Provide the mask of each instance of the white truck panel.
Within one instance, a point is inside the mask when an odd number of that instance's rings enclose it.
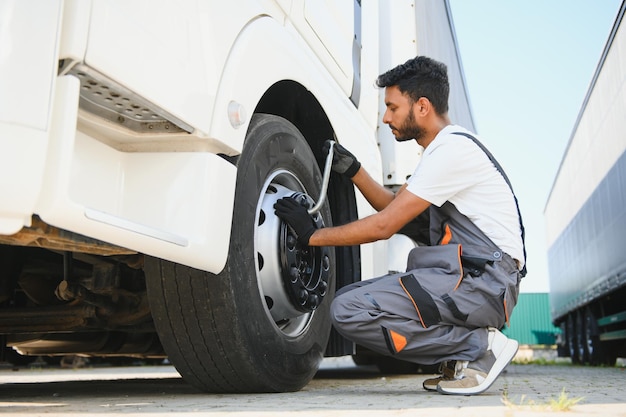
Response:
[[[378,2],[362,2],[361,9],[361,33],[362,43],[360,60],[361,64],[360,75],[361,85],[359,105],[359,110],[364,119],[371,129],[375,129],[379,126],[380,116],[378,110],[380,102],[380,89],[376,86],[374,82],[380,73],[380,36],[381,29],[379,23],[379,7]]]
[[[215,1],[200,2],[189,0],[174,2],[163,0],[147,0],[128,2],[120,0],[108,1],[94,0],[86,58],[88,64],[113,79],[120,80],[136,93],[204,133],[210,129],[213,100],[222,76],[223,67],[232,46],[242,27],[258,16],[267,13],[267,8],[261,8],[258,2],[250,1],[227,2]],[[148,9],[150,13],[150,19],[143,18]],[[280,8],[275,5],[274,9],[280,13]],[[266,2],[270,7],[274,2]]]
[[[352,78],[352,49],[354,37],[354,0],[306,0],[304,8],[304,16],[306,21],[333,58],[337,65],[348,80]]]
[[[163,152],[159,153],[123,153],[79,131],[74,134],[72,123],[59,124],[51,135],[42,195],[35,210],[44,221],[55,226],[165,259],[173,260],[204,270],[219,272],[225,263],[228,248],[218,236],[229,236],[232,212],[228,204],[213,204],[217,201],[233,201],[236,167],[212,153]],[[55,120],[77,120],[70,110],[78,106],[55,106],[62,115],[56,115]],[[72,75],[59,79],[58,85],[74,85],[74,100],[77,100],[78,82]]]
[[[61,32],[59,51],[59,57],[79,62],[83,60],[85,56],[89,36],[90,18],[92,2],[83,0],[65,0],[64,2],[62,22],[63,26]]]
[[[452,23],[452,18],[446,2],[399,0],[386,0],[380,2],[379,9],[382,27],[393,27],[393,30],[380,31],[380,65],[381,73],[417,55],[425,55],[447,64],[450,84],[449,115],[453,123],[459,124],[473,131],[474,126],[461,63],[456,45],[456,40]],[[397,142],[389,129],[379,117],[379,140],[383,163],[384,181],[387,186],[401,186],[413,172],[421,156],[421,148],[413,141]],[[381,116],[385,110],[384,102],[381,98],[379,111]]]
[[[415,2],[417,25],[417,50],[419,54],[428,56],[446,64],[448,68],[448,76],[450,84],[449,115],[452,123],[460,125],[475,132],[469,97],[467,91],[459,51],[456,47],[449,47],[456,44],[456,37],[450,9],[446,2],[434,2],[426,0],[419,0]]]
[[[595,320],[611,323],[611,327],[598,327],[600,341],[623,339],[624,327],[622,319],[601,317],[623,315],[623,293],[626,283],[626,258],[623,251],[626,234],[626,117],[626,27],[622,24],[626,5],[622,4],[584,101],[557,174],[544,211],[548,249],[548,261],[550,280],[550,298],[553,322],[563,325],[564,339],[571,348],[577,343],[575,335]],[[584,361],[579,349],[572,349],[569,353],[576,360]],[[588,354],[596,356],[600,350],[594,349]],[[579,323],[581,317],[585,317],[585,323]]]
[[[58,46],[59,17],[62,10],[62,1],[38,1],[33,3],[16,0],[5,0],[0,5],[0,37],[2,41],[0,52],[0,102],[0,122],[9,123],[34,128],[42,131],[46,129],[49,121],[48,109],[52,98],[54,69],[56,65],[55,59]]]
[[[621,25],[603,64],[601,75],[597,79],[571,138],[549,197],[545,210],[547,244],[549,248],[565,229],[620,156],[626,151],[626,119],[624,115],[626,91],[625,69],[626,65],[626,44],[625,27]]]
[[[45,155],[47,143],[47,132],[28,128],[17,125],[0,123],[0,136],[2,140],[2,151],[0,158],[0,195],[12,197],[3,199],[3,203],[0,212],[0,234],[10,235],[16,233],[24,226],[30,224],[34,206],[37,199],[41,184],[45,161]]]
[[[232,139],[229,145],[236,149],[242,149],[245,131],[244,126],[238,130],[231,126],[226,116],[229,101],[234,101],[243,104],[250,116],[262,95],[276,80],[284,79],[296,81],[312,91],[326,112],[340,141],[352,150],[365,165],[372,168],[372,176],[378,179],[380,162],[375,139],[375,132],[368,128],[362,116],[324,69],[316,58],[306,46],[301,37],[291,29],[278,25],[274,19],[261,18],[248,25],[241,33],[232,50],[225,68],[216,102],[212,129],[209,133],[211,137],[228,137]],[[287,53],[293,58],[286,62],[281,58]],[[249,84],[240,81],[255,78],[255,83]],[[272,47],[267,48],[268,40]]]
[[[417,42],[417,35],[415,25],[416,17],[415,2],[411,0],[384,0],[379,3],[379,11],[381,23],[381,27],[392,28],[394,30],[384,30],[380,32],[380,73],[384,72],[418,55]],[[383,163],[383,180],[385,185],[396,186],[404,184],[408,176],[412,174],[421,156],[421,147],[414,141],[397,142],[388,126],[381,121],[386,108],[383,94],[379,102],[379,127],[378,140]]]
[[[58,45],[59,19],[62,9],[62,2],[45,0],[29,2],[7,0],[0,3],[0,132],[2,151],[0,155],[0,195],[4,196],[0,212],[0,233],[11,234],[18,231],[25,225],[30,224],[31,215],[41,185],[50,119],[49,108],[54,99],[56,58]]]
[[[349,96],[352,88],[352,42],[354,34],[354,0],[347,0],[329,1],[322,6],[322,0],[299,0],[292,3],[289,19],[289,23],[293,25],[308,45],[307,49],[313,51],[329,73],[333,76],[334,80],[341,88],[345,95]],[[325,7],[331,7],[334,13],[332,15],[324,12]]]

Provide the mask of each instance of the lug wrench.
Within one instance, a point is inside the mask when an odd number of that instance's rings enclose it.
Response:
[[[321,208],[325,201],[332,165],[334,150],[335,141],[331,140],[329,149],[325,164],[322,182],[322,187],[320,192],[320,196],[316,204],[312,208],[308,210],[308,213],[312,215],[318,212]]]

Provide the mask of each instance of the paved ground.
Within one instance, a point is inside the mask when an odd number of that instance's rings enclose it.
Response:
[[[9,367],[0,368],[0,414],[19,416],[110,416],[131,415],[152,416],[165,413],[169,416],[247,417],[252,416],[339,416],[343,417],[414,416],[452,416],[456,417],[479,416],[533,417],[562,415],[571,416],[626,416],[626,368],[594,368],[565,365],[511,365],[486,394],[470,397],[445,396],[423,391],[420,382],[429,375],[381,376],[374,368],[353,366],[349,358],[326,361],[314,380],[300,392],[283,394],[225,395],[200,394],[182,380],[171,366],[154,366],[78,369],[61,369],[31,368],[14,371]],[[554,410],[549,409],[550,401],[556,401],[564,391],[565,400]],[[565,410],[564,403],[580,400],[569,412]]]

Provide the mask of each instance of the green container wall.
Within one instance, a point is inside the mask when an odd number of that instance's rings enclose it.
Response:
[[[549,297],[549,293],[519,293],[518,302],[512,313],[510,320],[510,326],[506,326],[502,331],[506,336],[516,340],[521,344],[536,345],[551,345],[555,344],[555,335],[561,331],[551,323],[551,319]]]

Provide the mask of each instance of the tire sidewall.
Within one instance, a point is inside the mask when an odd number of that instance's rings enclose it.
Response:
[[[230,251],[227,266],[228,276],[238,317],[237,322],[242,343],[250,347],[250,353],[256,366],[265,367],[264,373],[273,374],[276,379],[287,378],[304,379],[305,384],[315,372],[322,358],[330,332],[330,303],[334,294],[334,268],[330,269],[328,293],[303,332],[295,337],[289,337],[279,331],[266,311],[257,279],[255,245],[254,241],[255,215],[262,189],[269,175],[276,170],[285,169],[295,174],[312,197],[318,198],[322,179],[311,149],[297,128],[283,118],[269,115],[255,115],[251,122],[243,152],[238,162],[238,173]],[[330,224],[330,211],[326,203],[320,212],[326,224]],[[334,258],[334,250],[329,255]],[[331,266],[335,264],[331,257]]]

